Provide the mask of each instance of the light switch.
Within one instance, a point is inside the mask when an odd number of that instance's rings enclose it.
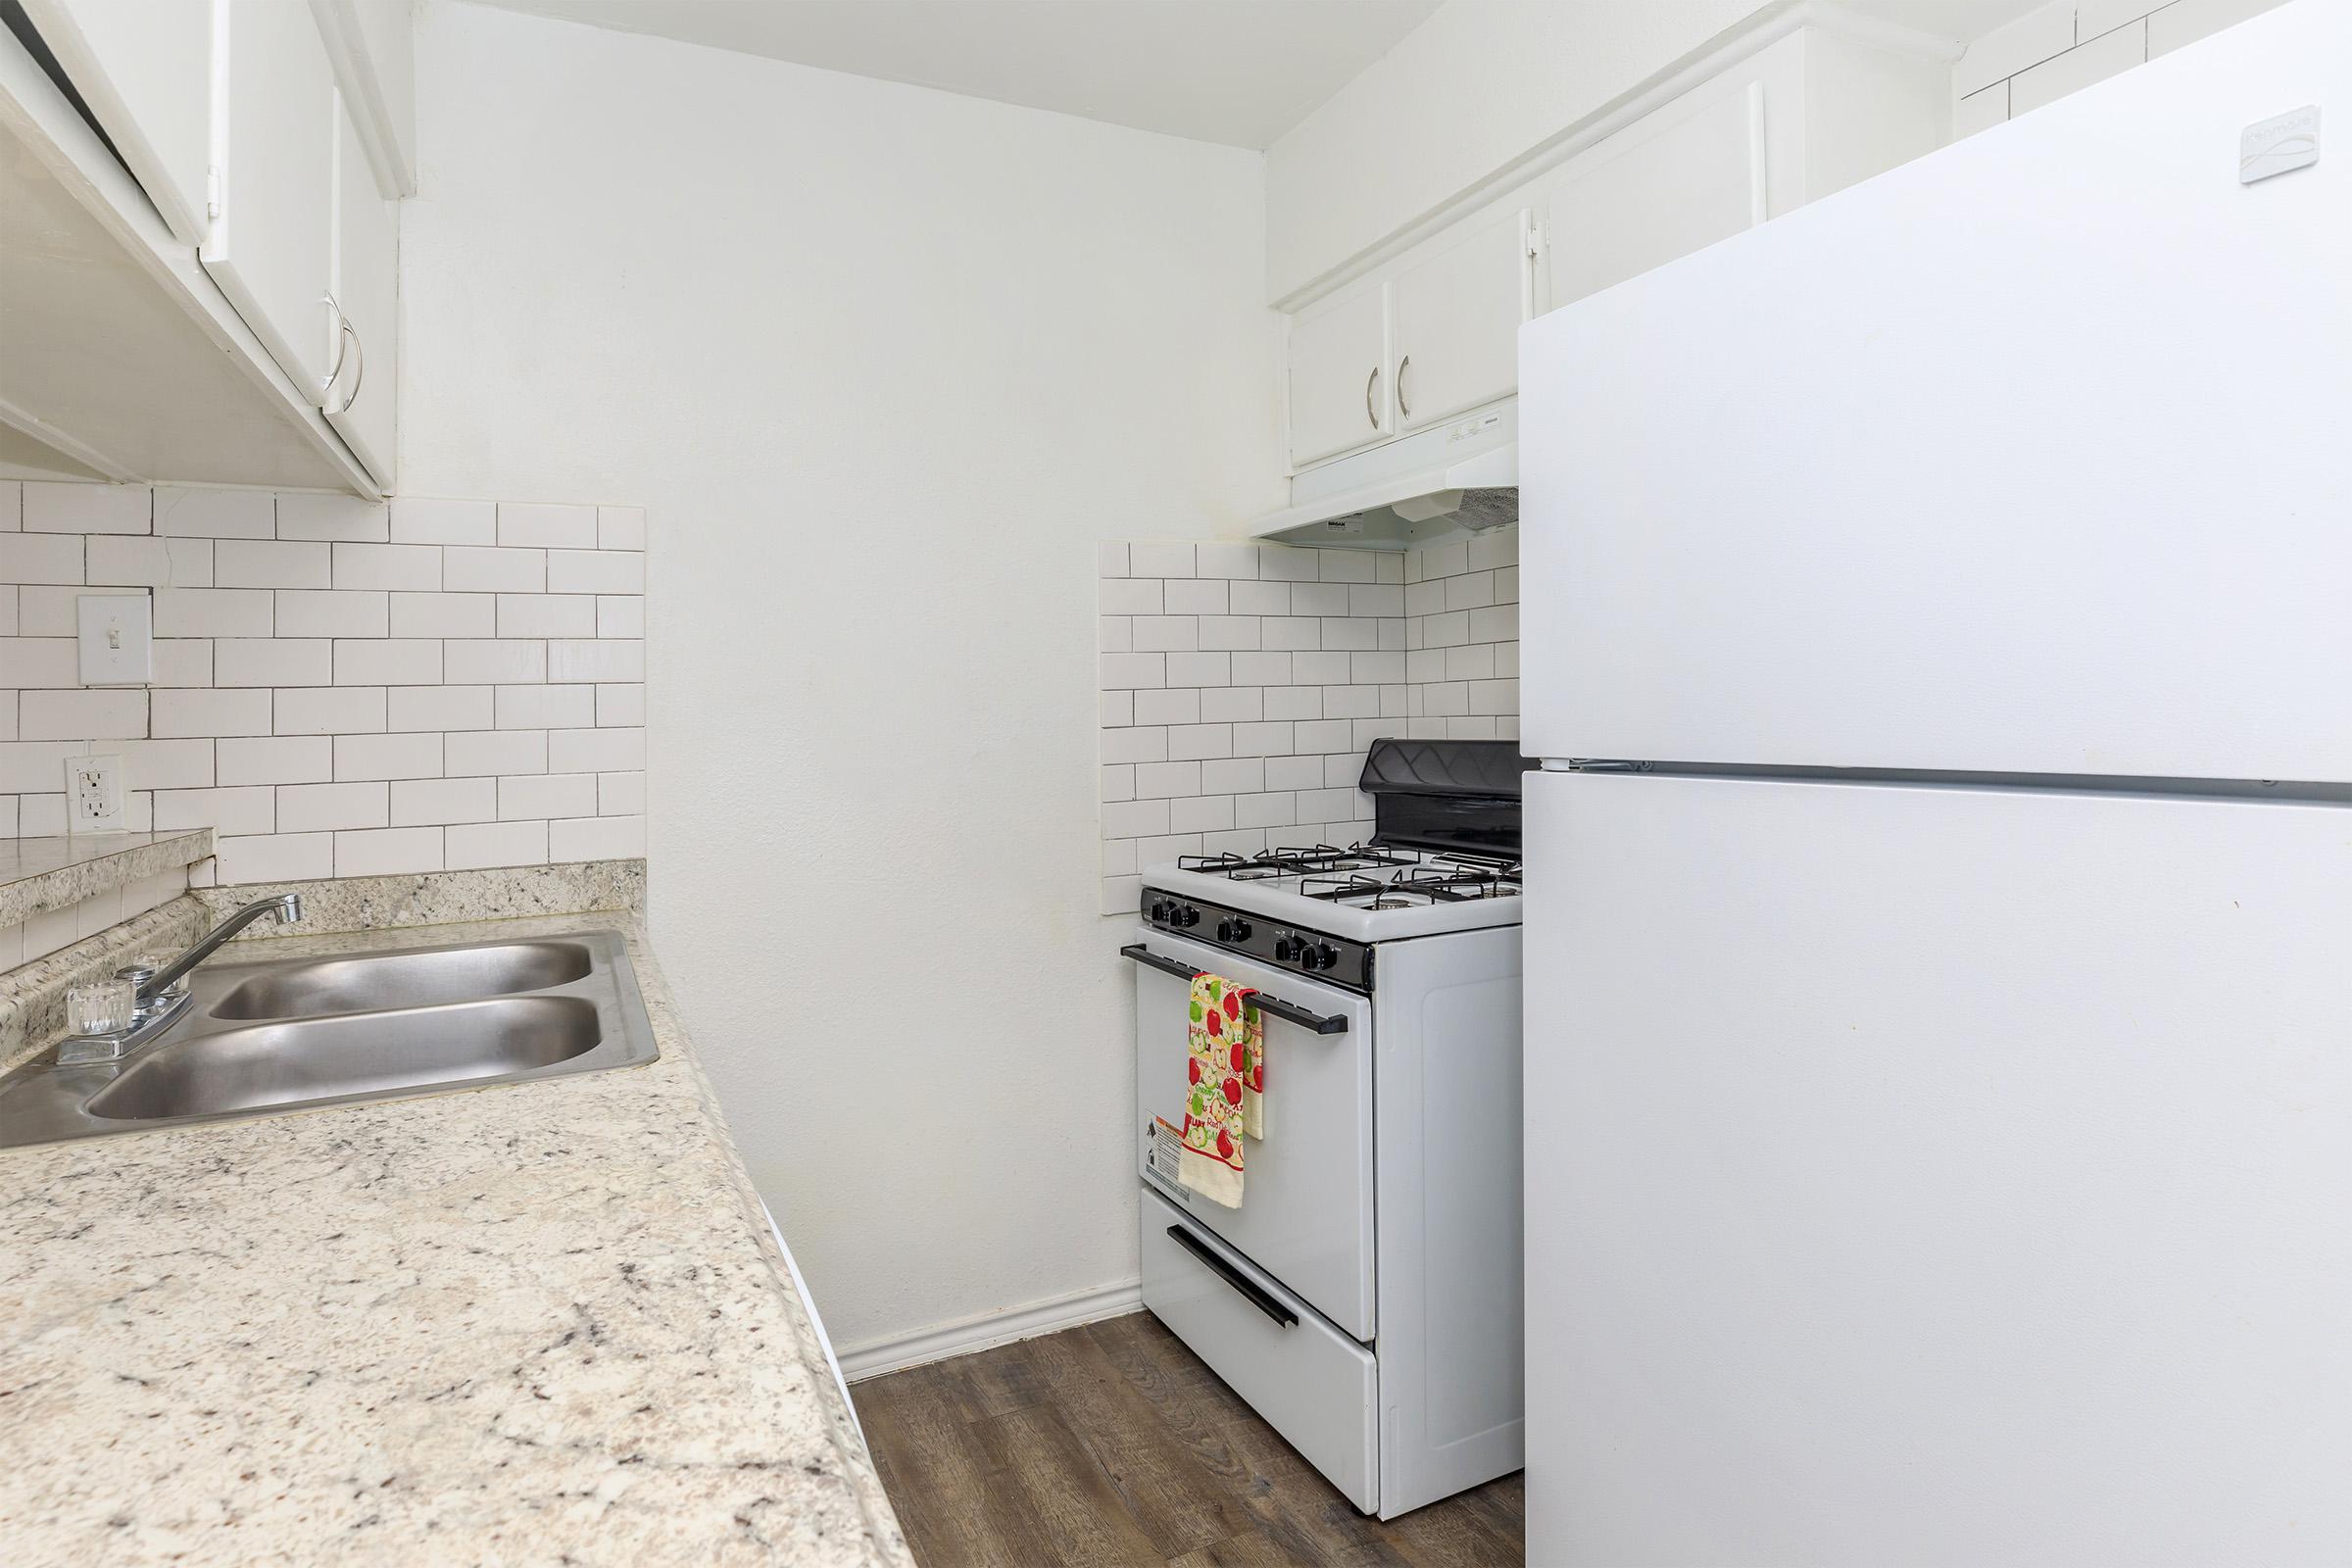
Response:
[[[79,595],[77,602],[78,656],[80,681],[87,686],[142,685],[152,681],[152,599],[146,594]]]

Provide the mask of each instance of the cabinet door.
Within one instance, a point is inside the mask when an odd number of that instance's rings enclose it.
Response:
[[[1394,429],[1388,363],[1388,289],[1386,283],[1370,286],[1293,319],[1289,340],[1291,457],[1296,467],[1375,442]]]
[[[1489,218],[1448,238],[1436,253],[1408,264],[1393,282],[1397,358],[1394,378],[1399,429],[1409,431],[1511,393],[1517,382],[1516,334],[1530,313],[1531,277],[1528,263],[1528,212],[1517,208]]]
[[[1742,89],[1687,112],[1678,104],[1662,110],[1648,122],[1633,126],[1562,171],[1546,189],[1547,309],[1558,308],[1763,221],[1768,213],[1764,137],[1764,83],[1751,81]]]
[[[214,59],[213,166],[217,172],[219,206],[200,255],[208,272],[285,372],[314,400],[326,381],[332,221],[334,86],[326,54],[308,7],[274,0],[218,0],[223,9]]]
[[[24,0],[27,18],[175,237],[189,245],[201,244],[206,232],[212,99],[213,0]]]
[[[335,340],[326,345],[331,378],[319,402],[327,419],[382,487],[391,489],[394,477],[397,325],[397,204],[382,198],[357,126],[338,94],[334,128],[334,143],[331,298],[341,317],[329,328]]]

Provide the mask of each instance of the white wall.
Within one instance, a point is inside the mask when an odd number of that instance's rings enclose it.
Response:
[[[918,89],[435,0],[418,33],[420,192],[403,214],[403,482],[426,493],[592,495],[646,506],[650,522],[649,855],[655,940],[737,1136],[843,1346],[1133,1278],[1128,970],[1099,916],[1094,680],[1096,540],[1212,535],[1279,503],[1273,320],[1262,309],[1261,160],[1255,155]]]
[[[1266,295],[1279,299],[1423,217],[1460,192],[1589,118],[1765,6],[1758,0],[1453,0],[1272,145],[1266,156]]]

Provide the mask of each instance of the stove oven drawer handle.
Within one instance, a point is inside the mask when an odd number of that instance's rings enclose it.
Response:
[[[1346,1015],[1319,1015],[1262,992],[1256,992],[1252,1004],[1264,1012],[1305,1028],[1319,1035],[1344,1034],[1349,1026]],[[1153,954],[1145,944],[1137,943],[1119,949],[1122,956],[1189,982],[1205,972],[1197,970],[1188,964]]]
[[[1295,1327],[1299,1320],[1297,1312],[1262,1289],[1180,1225],[1168,1225],[1165,1231],[1169,1238],[1216,1274],[1251,1305],[1284,1329]]]

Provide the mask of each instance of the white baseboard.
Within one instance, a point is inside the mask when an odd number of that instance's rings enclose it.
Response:
[[[864,1343],[839,1351],[839,1361],[848,1380],[855,1382],[1134,1311],[1141,1306],[1140,1278]]]

